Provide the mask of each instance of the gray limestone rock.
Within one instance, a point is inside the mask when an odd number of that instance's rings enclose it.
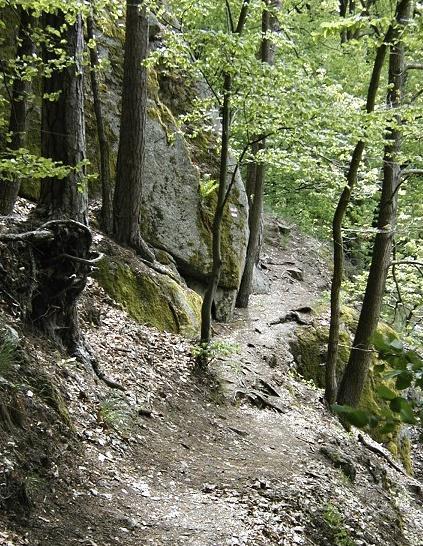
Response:
[[[253,278],[252,293],[260,295],[265,294],[269,294],[270,290],[270,279],[262,269],[256,265],[254,267]]]
[[[165,125],[156,105],[151,111],[147,123],[146,163],[143,193],[142,226],[143,235],[150,244],[167,252],[173,257],[182,275],[203,284],[207,282],[207,276],[212,267],[211,250],[211,227],[213,219],[213,195],[204,198],[200,193],[201,173],[191,159],[190,151],[183,137],[170,125]],[[243,270],[248,239],[248,206],[242,180],[238,174],[227,207],[222,228],[222,246],[223,268],[216,300],[216,319],[226,321],[232,317],[236,295]]]
[[[219,143],[219,134],[201,136],[195,144],[187,141],[182,133],[177,130],[173,114],[166,104],[179,111],[171,97],[177,94],[177,86],[165,86],[161,89],[155,73],[151,71],[148,79],[149,95],[148,113],[146,124],[145,174],[143,184],[143,204],[141,214],[141,232],[149,244],[168,253],[174,260],[178,270],[188,283],[195,280],[201,293],[206,285],[212,264],[211,253],[211,229],[217,192],[206,195],[201,190],[207,177],[216,178],[219,160],[215,145]],[[234,185],[226,208],[222,229],[222,246],[223,268],[215,304],[217,319],[228,320],[232,317],[236,294],[243,271],[249,231],[248,224],[248,204],[242,179],[237,171]],[[107,122],[108,136],[112,149],[112,158],[116,159],[119,131],[119,99],[122,71],[118,53],[122,49],[118,37],[102,37],[101,56],[109,60],[111,68],[105,75],[106,90],[103,94]],[[95,127],[92,119],[88,116],[89,125],[93,129],[87,132],[95,139]],[[228,174],[228,182],[235,167],[232,160]],[[200,93],[196,85],[194,93]],[[161,96],[165,92],[172,96]]]

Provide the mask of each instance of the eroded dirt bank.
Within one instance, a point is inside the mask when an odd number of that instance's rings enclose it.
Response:
[[[247,545],[364,545],[420,545],[423,532],[420,483],[391,468],[386,461],[357,442],[354,434],[345,432],[324,406],[321,391],[301,380],[295,373],[289,342],[296,321],[278,321],[294,309],[313,306],[327,287],[328,277],[321,248],[316,243],[293,232],[288,236],[272,221],[266,242],[263,273],[270,284],[270,293],[254,296],[248,311],[239,311],[232,325],[215,325],[219,340],[240,345],[235,353],[213,362],[206,378],[194,374],[190,345],[183,339],[136,324],[113,302],[95,282],[91,280],[80,304],[84,332],[106,373],[125,387],[125,393],[107,387],[71,358],[67,359],[45,340],[23,333],[19,321],[9,314],[3,316],[18,331],[26,356],[12,378],[22,402],[23,423],[0,435],[0,474],[11,476],[8,493],[12,502],[3,502],[0,518],[0,544],[41,546],[190,545],[200,546]],[[46,396],[46,386],[32,387],[39,371],[54,377],[59,403],[53,404],[54,395]],[[29,498],[16,519],[11,512],[20,502],[12,487],[21,485]],[[307,310],[300,316],[307,320]]]

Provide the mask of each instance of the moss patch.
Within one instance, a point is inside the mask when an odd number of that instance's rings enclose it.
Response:
[[[171,145],[174,141],[177,122],[169,107],[164,104],[160,99],[159,94],[159,85],[156,70],[150,69],[147,75],[148,96],[154,104],[150,104],[147,110],[148,115],[150,119],[158,121],[165,132],[168,145]]]
[[[180,285],[168,275],[160,275],[149,269],[135,268],[131,264],[118,262],[110,258],[102,261],[96,274],[96,278],[100,284],[113,299],[124,307],[130,316],[140,323],[150,325],[162,331],[167,331],[193,337],[198,333],[200,323],[201,297],[191,290]]]
[[[237,246],[234,241],[231,229],[234,221],[231,215],[230,208],[231,203],[236,203],[235,187],[233,189],[225,208],[221,226],[221,239],[222,269],[220,285],[228,289],[238,289],[240,280],[242,273],[240,260],[238,255],[234,251]],[[209,247],[209,255],[212,256],[212,228],[215,210],[217,203],[217,195],[216,190],[208,195],[207,199],[203,200],[200,205],[200,213],[198,217],[198,228],[204,242]],[[189,262],[196,265],[199,260],[198,253],[194,252]],[[242,226],[236,229],[241,230]],[[200,263],[198,267],[200,270]]]
[[[329,334],[329,327],[318,323],[305,327],[297,328],[295,341],[291,347],[292,353],[297,364],[297,369],[302,376],[308,380],[313,380],[318,387],[324,388],[325,384],[325,375],[326,351]],[[337,364],[337,377],[339,380],[349,355],[349,348],[351,343],[349,333],[345,330],[341,330],[340,335],[340,339],[339,354]]]
[[[328,326],[315,321],[313,325],[297,328],[295,341],[291,345],[291,350],[296,362],[299,373],[307,380],[313,380],[318,387],[325,388],[325,368],[329,330]],[[374,371],[374,366],[379,362],[376,356],[372,360],[360,402],[359,408],[377,415],[383,415],[390,419],[395,419],[396,415],[391,411],[387,402],[380,399],[376,394],[376,390],[380,385],[384,385],[395,391],[395,381],[382,378]],[[383,423],[371,429],[371,436],[377,441],[386,445],[393,455],[402,461],[407,471],[411,471],[410,445],[405,439],[399,439],[401,424],[392,432],[384,432]],[[357,313],[352,309],[343,307],[341,314],[344,326],[340,333],[339,355],[337,365],[337,377],[339,381],[348,360],[351,346],[351,336],[350,329],[354,328],[357,322]],[[378,327],[378,331],[394,333],[388,325],[382,323]]]

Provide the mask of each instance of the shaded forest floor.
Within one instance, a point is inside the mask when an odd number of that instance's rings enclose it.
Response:
[[[230,355],[214,360],[207,375],[196,375],[189,342],[135,323],[91,280],[80,304],[83,331],[107,374],[127,388],[125,393],[106,387],[73,359],[64,358],[48,341],[31,335],[4,309],[1,316],[19,332],[26,357],[19,363],[18,397],[25,415],[19,428],[0,432],[0,475],[8,475],[7,497],[0,515],[0,544],[41,546],[190,545],[200,546],[241,545],[364,545],[420,545],[423,534],[422,491],[419,482],[388,466],[385,460],[359,444],[354,433],[346,433],[322,402],[322,391],[303,381],[296,373],[289,345],[296,321],[273,323],[294,309],[315,305],[328,283],[323,249],[314,241],[293,231],[287,237],[277,222],[271,220],[267,232],[263,273],[270,287],[270,293],[254,296],[248,311],[238,311],[233,324],[215,326],[218,340],[237,347]],[[308,310],[299,315],[307,322]]]

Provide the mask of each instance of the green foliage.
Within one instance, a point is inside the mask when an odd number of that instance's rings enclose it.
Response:
[[[382,426],[382,432],[387,433],[395,432],[401,423],[416,425],[421,422],[423,414],[421,404],[409,399],[405,396],[399,396],[399,391],[407,391],[411,388],[421,389],[423,385],[423,360],[417,352],[408,349],[394,334],[378,332],[374,336],[373,343],[379,355],[379,363],[375,367],[374,372],[384,380],[394,380],[394,388],[390,388],[385,384],[379,384],[375,389],[376,395],[388,404],[390,412],[373,413],[367,410],[337,405],[332,406],[333,410],[349,423],[360,428]]]
[[[127,401],[123,396],[115,395],[111,395],[101,401],[98,411],[98,420],[105,426],[115,430],[120,433],[128,433],[134,421],[134,413],[129,406]]]
[[[406,391],[411,388],[421,389],[423,386],[423,360],[417,352],[406,347],[403,342],[391,335],[383,335],[379,334],[374,337],[373,343],[376,349],[382,362],[379,368],[378,373],[385,377],[395,380],[395,390],[402,391]],[[421,422],[423,408],[417,403],[402,396],[395,396],[394,391],[384,390],[379,390],[378,395],[383,399],[389,401],[390,409],[397,414],[402,422],[410,424],[414,424]],[[385,426],[392,426],[393,423],[387,422]],[[383,363],[385,363],[389,366],[388,371]]]
[[[0,375],[5,376],[9,371],[12,366],[16,361],[17,356],[16,355],[16,345],[10,340],[6,338],[0,341]]]
[[[5,158],[0,156],[0,169],[3,179],[13,181],[16,177],[20,179],[24,178],[41,179],[48,177],[56,178],[60,180],[66,177],[72,168],[42,157],[32,154],[27,149],[19,149],[19,150],[7,153]],[[80,168],[80,166],[73,168],[76,169]]]
[[[352,539],[349,532],[345,527],[344,520],[342,515],[337,507],[331,503],[327,503],[323,517],[324,521],[329,527],[333,535],[333,546],[354,546],[355,543]]]
[[[213,193],[215,193],[218,186],[218,184],[215,180],[211,179],[208,177],[204,177],[204,178],[200,180],[199,190],[200,194],[200,197],[202,201],[206,201]]]
[[[205,362],[210,363],[216,358],[229,356],[239,351],[238,345],[232,343],[221,341],[212,341],[208,343],[200,343],[193,346],[192,353],[195,358],[203,363]]]
[[[368,412],[364,410],[355,408],[345,405],[340,405],[334,404],[331,409],[336,413],[343,417],[346,421],[352,425],[362,428],[366,427],[370,422],[370,416]]]

